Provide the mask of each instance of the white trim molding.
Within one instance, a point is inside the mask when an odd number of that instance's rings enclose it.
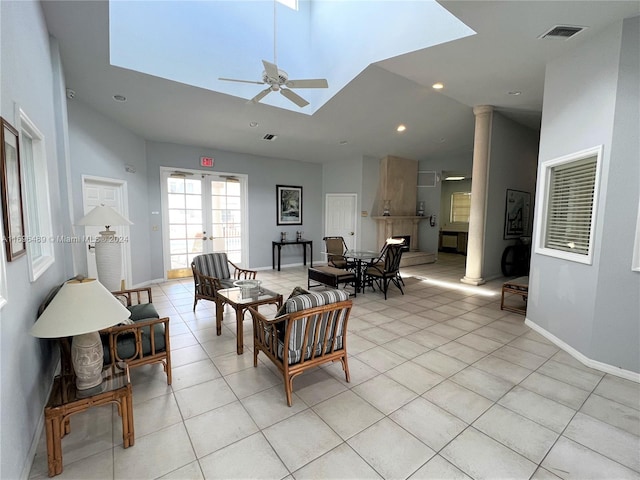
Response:
[[[538,333],[569,354],[587,367],[629,380],[640,383],[640,374],[591,359],[530,320],[526,317],[525,324]]]

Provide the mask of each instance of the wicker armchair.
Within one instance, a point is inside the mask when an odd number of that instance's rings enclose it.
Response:
[[[169,317],[160,318],[152,302],[151,287],[139,288],[112,292],[131,313],[130,318],[133,324],[122,324],[99,331],[103,347],[103,360],[105,367],[118,362],[125,362],[131,367],[156,363],[161,363],[167,376],[167,384],[171,385],[171,360],[169,322]],[[61,358],[61,368],[62,374],[73,374],[70,351],[70,338],[60,338]],[[63,285],[61,284],[51,289],[38,309],[38,317],[42,314]]]
[[[194,281],[194,301],[193,310],[195,311],[198,300],[202,299],[215,301],[215,292],[222,288],[234,288],[233,281],[243,279],[255,279],[257,271],[240,268],[228,259],[226,253],[211,253],[196,256],[191,263]],[[229,266],[233,267],[234,270],[232,278]]]
[[[169,317],[160,318],[152,302],[151,287],[140,288],[111,292],[114,296],[120,300],[131,313],[130,319],[134,324],[125,324],[112,327],[100,331],[103,345],[105,366],[120,362],[126,362],[130,367],[134,367],[156,363],[161,363],[167,376],[167,384],[171,385],[171,357],[170,346]]]
[[[254,346],[254,368],[258,365],[257,356],[262,350],[283,375],[285,392],[288,406],[292,406],[293,379],[308,370],[328,362],[340,361],[345,374],[346,382],[350,381],[347,357],[347,325],[352,305],[349,294],[342,290],[328,290],[320,292],[309,293],[290,297],[284,305],[285,314],[270,320],[253,308],[248,308],[253,318]]]

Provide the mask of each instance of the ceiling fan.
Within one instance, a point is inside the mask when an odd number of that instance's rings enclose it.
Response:
[[[249,101],[256,104],[270,92],[279,92],[285,97],[300,107],[304,107],[310,103],[290,89],[297,88],[328,88],[328,83],[326,79],[306,79],[290,80],[287,73],[283,70],[279,69],[277,65],[276,46],[276,2],[274,1],[274,63],[262,59],[264,70],[262,73],[262,81],[244,80],[220,77],[219,80],[262,85],[268,86]]]

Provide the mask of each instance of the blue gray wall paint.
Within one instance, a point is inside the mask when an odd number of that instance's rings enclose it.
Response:
[[[134,285],[146,282],[150,279],[150,252],[148,247],[150,239],[150,230],[149,199],[147,185],[147,165],[145,155],[145,141],[133,133],[78,101],[71,100],[68,104],[70,149],[71,155],[71,175],[74,212],[74,223],[84,216],[83,207],[82,174],[124,181],[127,185],[129,218],[134,223],[130,227],[130,237],[132,280]],[[79,262],[76,267],[79,273],[87,275],[86,252],[86,245],[80,244],[74,247],[83,251],[75,256]],[[136,168],[136,173],[125,172],[125,165],[131,165]],[[80,236],[84,233],[84,227],[74,227]]]
[[[34,447],[39,437],[44,405],[51,386],[58,355],[53,341],[34,338],[27,333],[35,321],[38,306],[51,287],[62,282],[72,269],[69,251],[63,243],[54,246],[55,263],[33,283],[29,280],[27,260],[24,256],[7,263],[7,303],[0,312],[0,375],[4,386],[0,390],[0,456],[2,460],[0,471],[0,478],[26,478],[29,472]],[[53,235],[68,235],[70,226],[67,197],[61,193],[66,185],[64,166],[57,161],[60,154],[59,143],[64,126],[56,124],[54,105],[64,105],[65,100],[59,87],[60,63],[56,45],[51,44],[39,1],[0,2],[0,50],[1,92],[0,115],[13,125],[17,125],[14,106],[19,105],[44,135],[50,187]]]
[[[591,359],[634,372],[640,372],[640,352],[638,346],[640,335],[640,274],[631,270],[632,254],[639,195],[640,157],[637,133],[640,129],[637,106],[640,77],[638,70],[639,16],[611,26],[587,43],[547,66],[540,147],[540,162],[603,144],[603,150],[600,198],[596,216],[593,265],[584,265],[536,254],[532,258],[527,318]],[[575,87],[579,79],[580,88]]]

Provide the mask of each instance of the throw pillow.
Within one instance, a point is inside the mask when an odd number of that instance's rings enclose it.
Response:
[[[275,317],[278,317],[285,314],[286,312],[286,304],[287,300],[288,300],[299,295],[307,294],[310,293],[302,288],[303,287],[296,286],[292,291],[288,298],[283,303],[283,304],[277,312]]]

